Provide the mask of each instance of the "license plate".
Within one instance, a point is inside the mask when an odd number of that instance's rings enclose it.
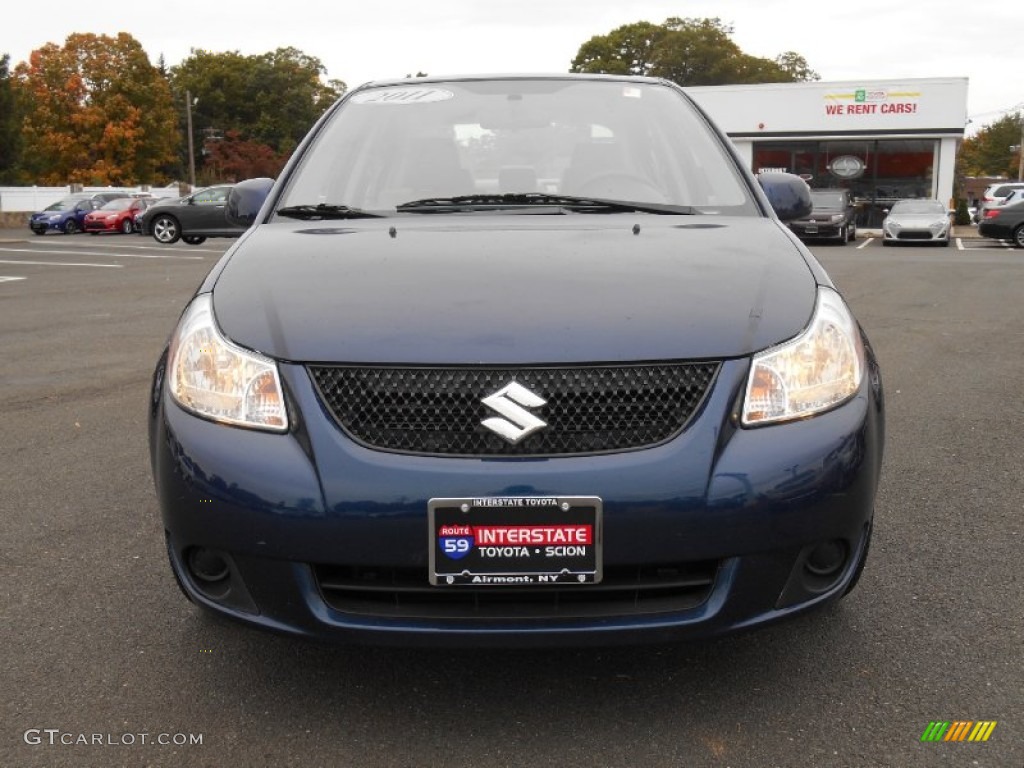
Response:
[[[435,498],[428,501],[430,583],[439,586],[537,586],[599,583],[601,579],[602,501],[596,497],[572,496],[568,497],[519,497]]]
[[[816,223],[807,225],[805,230],[807,234],[818,234],[818,227]]]

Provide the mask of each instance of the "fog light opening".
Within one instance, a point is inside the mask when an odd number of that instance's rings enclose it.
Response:
[[[847,561],[847,548],[845,542],[839,539],[835,539],[818,544],[808,554],[804,564],[807,571],[816,577],[827,578],[837,575]]]
[[[201,547],[195,547],[189,550],[187,559],[188,569],[193,578],[198,581],[200,586],[208,588],[221,586],[228,578],[230,574],[230,566],[226,557],[223,553]]]

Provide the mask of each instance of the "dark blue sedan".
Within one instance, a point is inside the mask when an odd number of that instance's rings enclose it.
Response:
[[[232,190],[228,216],[251,227],[215,266],[186,308],[155,368],[150,411],[151,458],[172,571],[185,595],[200,607],[264,628],[317,639],[383,644],[529,646],[629,643],[709,636],[770,623],[837,600],[854,588],[867,557],[884,443],[883,395],[877,363],[867,338],[823,269],[784,223],[810,212],[808,186],[786,173],[752,177],[727,140],[681,89],[668,82],[641,78],[563,75],[495,78],[430,78],[369,84],[347,94],[318,122],[276,182],[251,179]]]

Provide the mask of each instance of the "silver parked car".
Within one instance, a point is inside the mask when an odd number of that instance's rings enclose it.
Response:
[[[949,210],[940,201],[932,199],[910,199],[897,201],[889,211],[883,223],[883,247],[896,243],[931,243],[948,246],[952,221]]]

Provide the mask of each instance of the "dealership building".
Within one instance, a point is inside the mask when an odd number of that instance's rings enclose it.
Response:
[[[801,175],[812,188],[849,188],[858,206],[858,226],[879,227],[885,211],[897,200],[909,198],[933,198],[952,203],[956,153],[967,126],[967,78],[937,78],[695,87],[685,89],[729,136],[753,172],[784,171]]]

